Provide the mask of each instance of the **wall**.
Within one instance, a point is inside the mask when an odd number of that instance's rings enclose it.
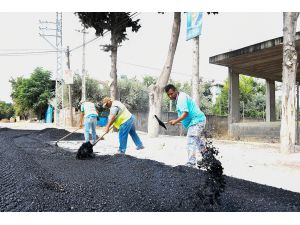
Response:
[[[206,118],[207,116],[206,130],[212,131],[214,135],[220,136],[227,135],[228,127],[228,120],[226,116],[215,116],[207,115]],[[163,129],[165,128],[160,127],[160,134],[169,135],[176,135],[181,136],[186,135],[186,131],[181,124],[174,125],[176,126],[167,125],[167,130]],[[148,118],[148,113],[140,112],[133,112],[133,113],[136,117],[137,120],[136,125],[137,130],[147,132],[148,122],[147,124]],[[172,119],[176,119],[177,117],[177,113],[173,112],[163,112],[161,118],[159,118],[163,121],[168,121]]]
[[[231,133],[233,138],[237,140],[251,140],[260,141],[258,140],[269,142],[279,142],[280,136],[280,121],[276,122],[260,122],[238,123],[234,123],[230,125]]]

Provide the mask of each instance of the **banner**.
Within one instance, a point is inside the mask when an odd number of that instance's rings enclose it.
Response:
[[[187,39],[185,40],[189,40],[193,38],[201,35],[202,25],[203,17],[203,13],[201,12],[188,12],[187,15]]]

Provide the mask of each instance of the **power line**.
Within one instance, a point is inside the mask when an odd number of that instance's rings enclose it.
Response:
[[[136,13],[136,12],[134,13],[127,18],[116,27],[117,28],[121,27],[121,25],[125,24],[129,18],[133,18],[139,15],[141,13]],[[85,45],[86,45],[100,38],[101,37],[105,37],[109,32],[108,30],[104,32],[102,36],[99,36],[92,39],[86,42]],[[83,44],[80,45],[70,50],[70,52],[71,52],[80,48],[83,47]]]
[[[24,52],[12,52],[4,53],[0,53],[0,56],[21,56],[36,55],[44,55],[48,54],[57,53],[57,51],[51,50],[47,51],[40,51]]]
[[[163,69],[159,68],[153,67],[141,65],[130,63],[122,61],[120,61],[118,60],[119,64],[120,63],[126,64],[139,67],[155,70],[160,71]],[[182,75],[188,75],[188,76],[192,74],[183,73],[179,72],[176,72],[172,71],[171,73]]]
[[[48,51],[53,49],[0,49],[0,51],[26,51],[24,52],[29,51]]]
[[[163,71],[162,70],[161,68],[152,67],[143,65],[135,64],[131,63],[118,60],[119,63],[130,65],[143,68],[159,71]],[[179,72],[173,71],[172,70],[171,74],[176,74],[180,75],[191,76],[191,74]],[[214,80],[219,82],[223,82],[223,81],[215,79],[215,78],[208,79],[208,78],[201,77],[200,79],[203,80],[208,80],[206,81]]]
[[[45,49],[0,49],[0,51],[18,51],[16,52],[12,52],[0,53],[0,56],[19,56],[36,55],[44,55],[48,54],[57,53],[58,51],[51,50]],[[118,25],[117,28],[121,27],[121,25],[125,24],[129,18],[133,18],[139,15],[141,13],[137,13],[135,12],[128,18],[127,18]],[[109,32],[108,30],[103,33],[103,36],[96,37],[84,43],[87,45],[100,38],[101,37],[105,37]],[[71,52],[80,48],[83,47],[83,44],[80,45],[70,50],[70,52]],[[25,52],[20,52],[23,51]],[[47,23],[49,23],[48,21]],[[35,51],[36,50],[38,51]]]

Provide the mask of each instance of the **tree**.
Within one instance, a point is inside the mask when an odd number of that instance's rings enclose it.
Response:
[[[151,85],[149,88],[149,106],[148,129],[148,135],[151,137],[157,137],[159,132],[159,125],[155,119],[154,115],[161,116],[161,111],[163,94],[163,90],[167,83],[169,79],[172,68],[174,57],[176,50],[177,45],[180,32],[181,18],[181,12],[175,12],[174,15],[173,24],[170,43],[169,46],[168,55],[165,64],[161,73],[155,85]]]
[[[145,76],[143,79],[143,83],[147,88],[151,85],[153,85],[157,82],[157,78],[155,77],[153,77],[149,75]]]
[[[283,80],[282,89],[282,113],[280,135],[280,140],[281,144],[280,151],[283,153],[289,153],[295,151],[296,132],[296,124],[295,120],[296,116],[296,108],[295,103],[296,89],[295,91],[296,84],[297,60],[297,52],[295,46],[295,41],[297,22],[298,17],[300,13],[292,12],[284,12],[283,15],[283,61],[282,82]]]
[[[45,70],[40,67],[36,68],[28,79],[21,77],[16,78],[18,79],[11,79],[10,82],[12,86],[12,92],[11,96],[15,104],[16,114],[22,116],[26,116],[31,110],[37,115],[38,119],[42,119],[46,111],[48,106],[48,102],[51,96],[51,82],[50,78],[51,76],[51,72]]]
[[[7,103],[3,101],[0,101],[0,120],[4,118],[10,118],[14,116],[14,109],[11,103]]]
[[[202,111],[206,114],[212,114],[212,106],[213,108],[212,101],[212,94],[211,90],[213,82],[211,81],[204,81],[206,82],[202,82],[199,86],[199,96],[200,106],[199,104],[201,111]]]
[[[216,102],[213,107],[212,112],[212,114],[219,115],[228,115],[228,91],[229,89],[228,80],[225,80],[223,87],[221,91],[221,94],[217,97]]]
[[[241,75],[239,84],[240,94],[240,107],[241,105],[240,111],[245,117],[258,118],[263,118],[265,111],[265,107],[266,105],[265,100],[265,96],[266,88],[264,84],[253,78],[247,76]],[[226,80],[220,95],[216,100],[216,102],[212,109],[212,113],[218,115],[227,115],[228,111],[228,80]]]
[[[104,97],[109,95],[109,90],[108,86],[104,86],[101,88],[98,81],[89,77],[87,77],[86,82],[86,97],[92,101],[97,104],[100,110],[104,110],[103,109],[101,105],[101,101]],[[72,100],[72,104],[75,109],[79,110],[79,104],[81,99],[82,93],[82,78],[79,74],[75,74],[74,78],[73,89]]]
[[[148,95],[148,91],[146,86],[141,82],[133,78],[134,79],[124,79],[120,80],[119,84],[120,96],[120,101],[124,103],[129,110],[132,111],[147,112],[148,110],[148,100],[149,102]]]
[[[110,94],[113,99],[118,99],[117,92],[117,51],[119,46],[123,41],[127,39],[126,28],[131,28],[133,32],[137,32],[141,26],[139,24],[139,19],[135,20],[132,19],[132,15],[128,12],[77,12],[78,17],[80,18],[81,22],[85,28],[93,27],[96,31],[96,36],[103,36],[105,31],[111,31],[111,44],[103,46],[103,50],[107,52],[110,51],[111,53],[111,71],[110,75],[113,81],[110,87]]]
[[[25,96],[26,93],[27,79],[26,79],[22,77],[18,77],[15,79],[10,79],[9,83],[10,82],[12,87],[12,91],[11,96],[14,103],[14,107],[15,113],[16,115],[21,117],[22,118],[27,119],[30,111],[30,106],[28,102],[26,101],[27,99]]]

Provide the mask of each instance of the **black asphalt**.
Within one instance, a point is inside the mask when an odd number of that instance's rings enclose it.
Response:
[[[224,176],[226,184],[223,192],[218,192],[218,185],[208,172],[182,166],[173,167],[151,160],[139,159],[126,155],[108,155],[98,156],[89,160],[75,160],[76,151],[66,150],[55,146],[49,141],[55,141],[69,132],[60,129],[46,129],[41,131],[25,130],[16,130],[1,128],[0,136],[0,211],[52,211],[56,212],[69,211],[125,211],[129,212],[136,211],[228,211],[300,211],[300,194],[235,178]],[[75,134],[70,136],[69,140],[83,140],[83,134]],[[151,151],[149,146],[144,151]]]

